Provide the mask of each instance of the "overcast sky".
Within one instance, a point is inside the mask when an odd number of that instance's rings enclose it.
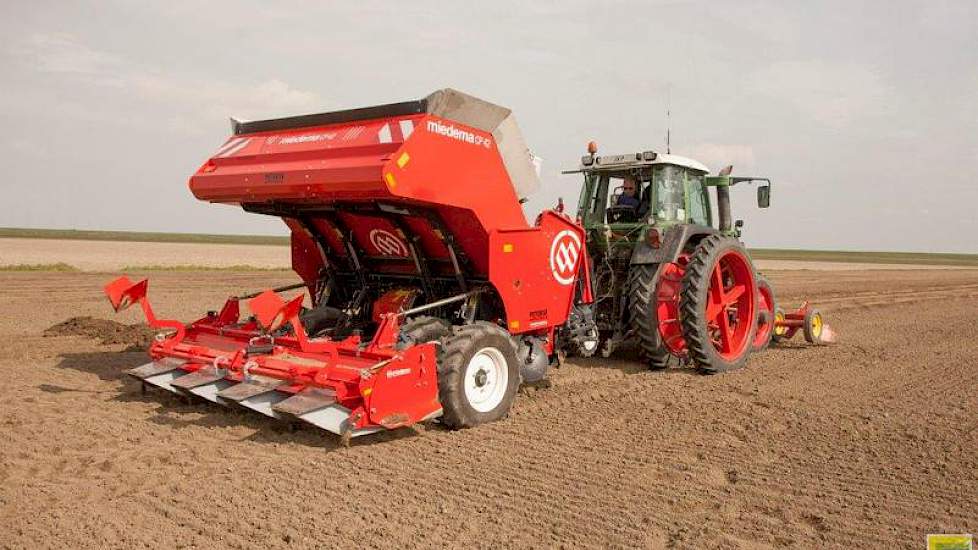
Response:
[[[736,174],[769,176],[775,181],[771,210],[757,210],[749,188],[734,191],[735,217],[746,219],[744,239],[751,247],[978,252],[978,2],[596,2],[314,2],[274,6],[269,2],[104,2],[90,3],[5,1],[0,8],[0,154],[0,226],[231,233],[286,233],[278,221],[195,200],[185,185],[189,176],[229,135],[228,115],[250,119],[347,108],[419,98],[440,87],[454,87],[513,109],[531,148],[544,159],[544,186],[527,205],[532,214],[562,197],[576,204],[580,176],[560,176],[560,169],[575,168],[588,140],[595,139],[604,154],[664,149],[667,100],[672,102],[672,152],[697,158],[715,170],[733,162]]]

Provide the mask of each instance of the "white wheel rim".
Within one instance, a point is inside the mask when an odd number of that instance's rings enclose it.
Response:
[[[477,351],[470,360],[466,368],[464,376],[464,389],[466,399],[471,407],[479,412],[485,413],[493,410],[503,401],[508,385],[508,367],[504,356],[498,349],[491,347],[486,347]]]

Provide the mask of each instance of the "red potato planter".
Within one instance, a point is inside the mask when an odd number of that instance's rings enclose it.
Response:
[[[452,90],[442,90],[418,101],[268,121],[234,122],[234,134],[190,177],[190,189],[199,200],[239,205],[250,212],[281,217],[291,231],[293,267],[307,289],[312,307],[304,309],[302,296],[288,301],[274,291],[228,300],[220,310],[187,324],[156,319],[146,297],[147,283],[118,278],[104,290],[117,311],[139,302],[152,326],[169,331],[150,346],[151,362],[128,372],[144,384],[230,406],[241,406],[275,418],[308,423],[348,438],[438,417],[451,428],[467,427],[505,417],[521,382],[541,379],[557,359],[558,345],[589,345],[574,334],[560,333],[574,308],[587,305],[589,294],[580,277],[586,254],[582,228],[560,212],[545,211],[529,226],[519,200],[539,185],[532,159],[509,110]],[[252,315],[240,314],[244,304]]]

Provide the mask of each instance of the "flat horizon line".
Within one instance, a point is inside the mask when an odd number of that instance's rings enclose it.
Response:
[[[134,242],[153,242],[279,246],[289,246],[290,238],[286,235],[258,235],[109,230],[32,228],[0,227],[0,238],[21,238]],[[759,259],[798,260],[805,261],[832,261],[864,263],[934,263],[938,259],[950,265],[978,265],[978,253],[897,251],[776,248],[748,247],[751,254]]]

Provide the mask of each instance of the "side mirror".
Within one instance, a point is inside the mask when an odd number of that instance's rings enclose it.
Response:
[[[757,189],[757,204],[759,208],[768,208],[770,205],[770,184],[766,185],[760,186]]]

